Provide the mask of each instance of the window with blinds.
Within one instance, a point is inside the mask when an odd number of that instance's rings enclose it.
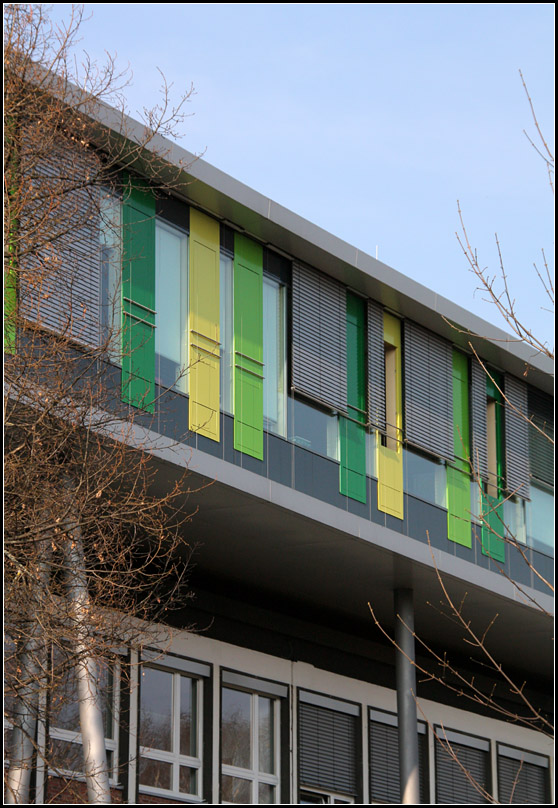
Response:
[[[540,804],[550,802],[549,763],[549,758],[506,746],[498,745],[498,792],[499,802],[510,804]]]
[[[483,739],[448,731],[437,726],[435,744],[436,796],[436,803],[459,804],[480,804],[490,802],[487,796],[491,790],[489,742]]]
[[[375,710],[370,710],[369,717],[369,778],[370,802],[393,803],[401,803],[399,758],[398,721],[396,715]],[[419,778],[420,800],[421,804],[429,804],[428,755],[428,738],[425,724],[419,721],[417,725],[418,735],[419,759]]]

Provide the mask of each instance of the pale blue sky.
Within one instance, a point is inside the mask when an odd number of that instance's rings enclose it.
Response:
[[[460,200],[472,242],[478,249],[482,264],[498,269],[494,235],[497,230],[519,311],[539,335],[554,345],[553,316],[540,310],[548,304],[534,279],[533,262],[540,264],[541,248],[553,259],[553,201],[544,166],[526,140],[523,129],[536,133],[517,70],[523,70],[545,136],[554,146],[554,13],[552,4],[157,4],[84,4],[92,19],[83,24],[80,48],[99,60],[107,50],[133,69],[133,84],[125,90],[130,114],[137,118],[142,107],[157,103],[161,69],[178,94],[192,83],[195,87],[181,144],[232,176],[372,255],[397,269],[497,325],[503,325],[493,307],[483,301],[454,234],[459,227],[456,200]],[[68,4],[56,4],[52,13],[59,20],[68,14]]]

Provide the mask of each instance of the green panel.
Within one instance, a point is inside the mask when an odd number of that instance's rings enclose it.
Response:
[[[349,418],[339,417],[340,442],[340,492],[345,495],[366,504],[366,429],[364,425],[366,421],[365,329],[365,320],[366,316],[365,301],[353,294],[347,292],[346,325],[347,374],[347,397]]]
[[[469,548],[472,546],[470,512],[470,477],[468,472],[448,466],[447,473],[448,532],[448,539]]]
[[[4,275],[4,353],[14,353],[16,338],[17,284],[17,246],[18,222],[16,218],[11,215],[8,227],[7,245],[8,259],[5,264]],[[16,197],[18,189],[19,167],[18,153],[16,147],[17,139],[13,140],[16,123],[14,119],[10,117],[5,120],[5,162],[6,168],[5,179],[8,195],[5,201],[5,214],[10,217],[12,197]]]
[[[505,536],[505,528],[503,518],[503,502],[496,498],[483,494],[482,501],[482,505],[483,515],[488,525],[483,524],[481,532],[482,550],[483,554],[488,556],[501,563],[505,563],[505,541],[501,537]]]
[[[366,430],[364,426],[340,415],[339,419],[340,439],[340,493],[361,502],[366,504],[366,489],[367,485],[366,474]]]
[[[464,471],[469,471],[470,443],[469,391],[469,362],[468,357],[458,351],[453,350],[453,410],[454,432],[454,453],[456,460],[456,466]]]
[[[149,412],[154,412],[155,377],[155,200],[145,187],[128,188],[128,194],[123,206],[122,314],[122,400]]]
[[[6,266],[4,277],[4,351],[7,353],[14,353],[15,349],[15,342],[16,330],[15,323],[17,304],[17,277],[15,269],[11,265],[11,258],[10,263]],[[11,245],[8,245],[8,250],[11,251]]]
[[[234,288],[234,353],[235,361],[234,384],[234,448],[261,460],[263,459],[263,386],[265,369],[263,363],[263,251],[262,247],[239,233],[235,233]]]

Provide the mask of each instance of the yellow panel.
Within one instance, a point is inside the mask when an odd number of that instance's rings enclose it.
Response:
[[[380,445],[379,435],[377,445],[378,493],[378,509],[400,519],[404,519],[403,476],[403,457],[402,450],[395,451]]]
[[[388,438],[388,446],[382,446],[380,434],[377,435],[378,509],[400,519],[404,519],[402,428],[403,424],[402,393],[401,320],[384,311],[384,342],[396,349],[394,366],[395,378],[395,434]],[[395,443],[395,448],[389,447],[389,443]],[[386,378],[386,390],[390,380]]]
[[[220,439],[219,423],[220,389],[220,346],[219,253],[219,223],[199,211],[191,209],[190,213],[189,320],[189,381],[190,387],[189,428],[215,441]]]

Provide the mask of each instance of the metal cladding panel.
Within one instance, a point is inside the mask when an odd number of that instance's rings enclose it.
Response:
[[[554,458],[553,453],[554,425],[553,398],[533,388],[528,388],[528,405],[529,415],[532,425],[528,427],[529,437],[529,447],[530,469],[531,474],[535,479],[546,483],[550,485],[554,485]],[[551,440],[544,436],[549,435]]]
[[[382,723],[375,721],[369,721],[369,766],[370,788],[370,802],[401,803],[399,759],[399,742],[397,726]],[[428,774],[428,738],[426,734],[419,734],[419,791],[421,804],[429,803]]]
[[[347,408],[346,333],[346,291],[343,285],[323,274],[295,263],[293,267],[292,311],[292,383],[295,390],[344,412]]]
[[[358,717],[303,702],[299,702],[299,781],[301,786],[308,787],[312,786],[339,793],[356,796],[359,790],[358,775],[359,766],[357,760],[359,721]]]
[[[522,760],[514,759],[499,755],[498,760],[498,794],[500,803],[517,804],[544,804],[549,802],[549,772],[548,768],[535,765]]]
[[[510,375],[506,374],[504,383],[505,401],[505,456],[507,489],[526,499],[530,498],[529,449],[528,400],[527,384]]]
[[[448,460],[453,460],[453,393],[452,370],[452,347],[449,342],[410,321],[404,321],[404,335],[405,425],[407,441]]]
[[[454,742],[450,744],[452,752],[459,759],[458,764],[439,741],[435,741],[436,781],[436,803],[485,803],[489,801],[472,783],[476,783],[489,794],[491,789],[489,763],[489,752]]]
[[[384,433],[386,428],[385,383],[384,338],[384,324],[383,309],[376,301],[368,300],[367,322],[368,354],[368,416],[371,425]]]
[[[26,215],[19,224],[23,242],[36,243],[38,232],[45,234],[44,243],[29,254],[22,257],[19,282],[20,310],[23,316],[46,328],[88,345],[99,346],[100,276],[100,245],[99,188],[84,186],[84,178],[95,171],[94,163],[83,150],[72,153],[68,146],[61,146],[29,171],[30,202],[26,207]],[[25,171],[24,157],[21,171]]]
[[[472,458],[474,472],[485,480],[488,475],[487,432],[487,412],[486,373],[474,356],[471,363],[471,440],[473,457]]]

